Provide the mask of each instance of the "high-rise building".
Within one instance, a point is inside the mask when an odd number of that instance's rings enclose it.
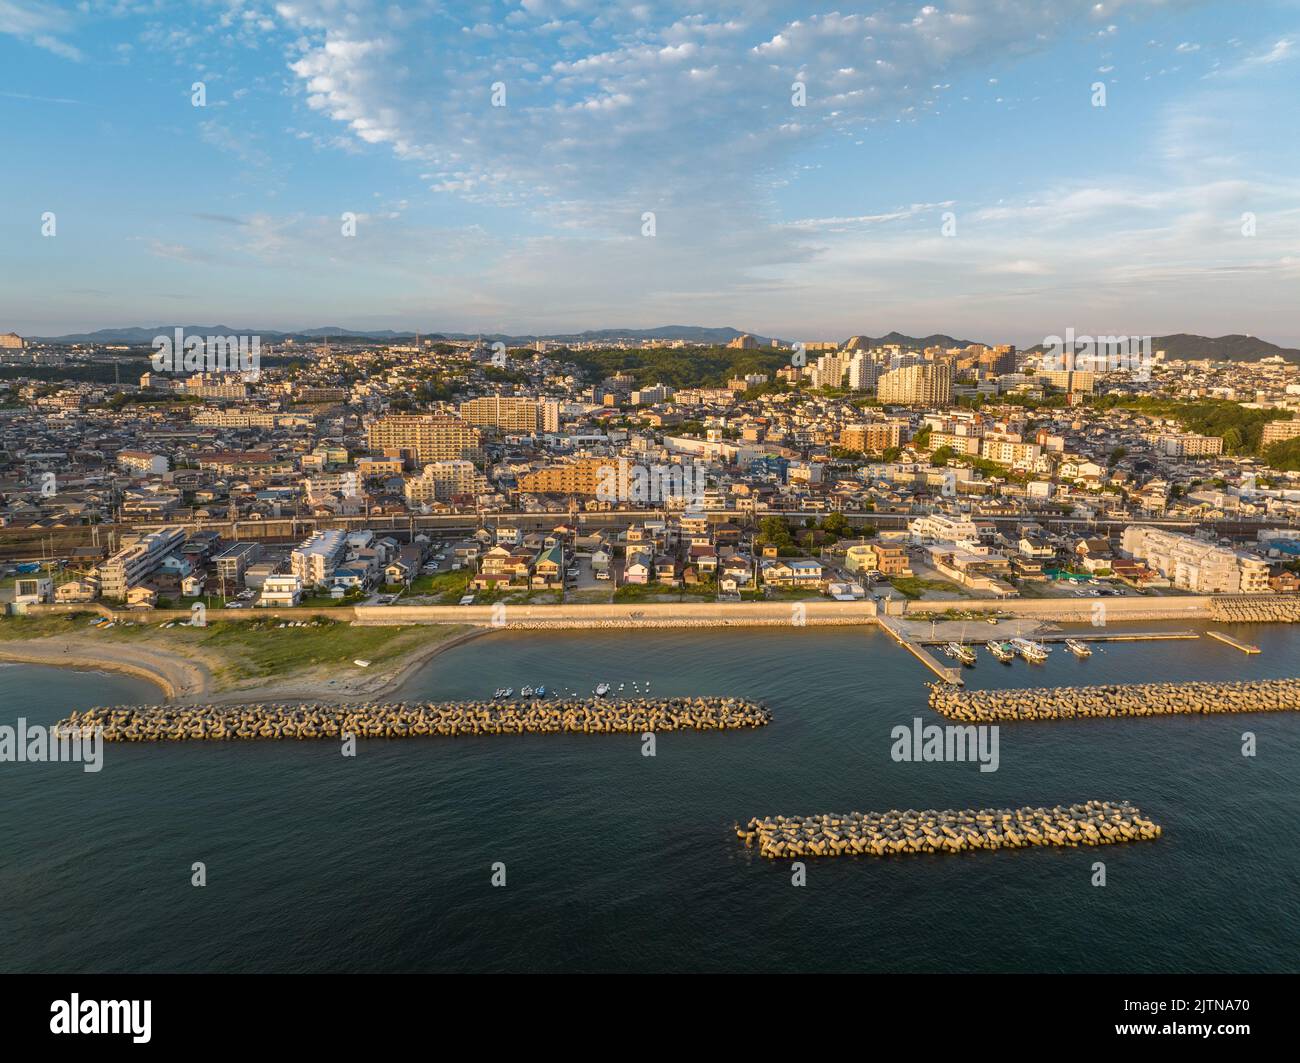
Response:
[[[539,404],[534,398],[492,395],[468,400],[460,404],[460,416],[468,424],[478,426],[494,426],[511,432],[530,433],[538,431],[540,420]]]
[[[952,365],[946,362],[927,362],[892,370],[881,375],[877,384],[878,397],[883,405],[904,405],[941,406],[950,405],[952,400]]]
[[[879,365],[866,351],[856,351],[848,364],[848,386],[854,390],[870,390],[876,386],[879,375]]]
[[[456,416],[437,414],[417,414],[413,415],[389,415],[372,422],[367,429],[370,448],[394,455],[405,452],[419,465],[446,460],[474,460],[482,456],[481,437],[479,430]]]
[[[561,403],[557,400],[548,398],[541,401],[541,427],[543,432],[550,433],[556,433],[560,432],[561,416]]]

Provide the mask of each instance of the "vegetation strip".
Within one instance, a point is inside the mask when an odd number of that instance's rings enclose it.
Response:
[[[975,723],[1074,718],[1300,711],[1300,678],[1247,681],[1164,683],[1021,689],[959,690],[944,684],[930,683],[930,707],[947,718]]]
[[[1159,838],[1163,830],[1131,804],[1095,800],[1068,806],[936,811],[892,810],[881,813],[852,813],[754,819],[736,831],[747,847],[757,842],[759,854],[769,859],[853,855],[877,856],[991,850],[1006,848],[1094,846]]]
[[[639,733],[684,730],[725,730],[759,727],[769,723],[772,715],[761,704],[736,698],[671,698],[606,701],[597,699],[548,701],[415,703],[374,703],[352,706],[312,704],[261,704],[217,707],[161,705],[157,706],[96,708],[73,714],[55,726],[62,728],[103,729],[103,740],[127,742],[213,741],[264,739],[374,738],[572,732],[595,733]]]

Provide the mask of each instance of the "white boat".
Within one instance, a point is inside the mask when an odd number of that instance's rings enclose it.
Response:
[[[997,660],[1008,664],[1012,662],[1015,656],[1015,652],[1005,643],[995,641],[991,641],[986,644],[986,648]]]
[[[520,691],[521,697],[532,697],[534,692],[532,686],[523,686]]]
[[[1093,652],[1089,646],[1079,640],[1071,639],[1065,639],[1065,646],[1077,657],[1081,659],[1086,658],[1091,656]]]
[[[1041,663],[1045,661],[1050,651],[1043,645],[1024,638],[1013,638],[1010,642],[1011,647],[1026,660],[1032,663]]]
[[[610,684],[606,682],[602,682],[596,687],[595,692],[596,696],[602,697],[608,693],[610,689]]]
[[[367,659],[354,659],[353,663],[360,667],[365,668],[370,666],[371,661]]]
[[[953,642],[949,642],[946,648],[950,656],[957,660],[964,665],[970,667],[976,663],[976,656],[973,650],[961,643]]]

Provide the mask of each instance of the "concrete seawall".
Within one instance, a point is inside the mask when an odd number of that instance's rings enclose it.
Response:
[[[939,683],[930,684],[929,706],[943,716],[964,722],[977,723],[1083,718],[1300,711],[1300,678],[1251,681],[1164,683],[1023,689],[959,690]]]
[[[102,729],[104,741],[143,742],[310,739],[373,738],[573,732],[582,733],[640,733],[685,730],[728,730],[761,727],[770,722],[770,713],[759,703],[739,699],[714,697],[605,701],[600,699],[514,702],[379,703],[351,706],[311,704],[263,704],[222,706],[158,706],[97,708],[71,714],[54,726],[69,729]]]
[[[940,853],[1045,846],[1064,847],[1095,846],[1159,838],[1162,828],[1143,816],[1139,809],[1127,803],[1090,801],[1068,807],[929,811],[830,814],[818,816],[753,819],[736,833],[747,845],[757,843],[760,855],[769,859],[860,855],[877,857],[918,853]]]

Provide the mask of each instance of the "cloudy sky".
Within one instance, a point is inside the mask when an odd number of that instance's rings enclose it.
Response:
[[[673,324],[727,325],[790,339],[831,339],[896,330],[1030,344],[1052,333],[1249,333],[1300,346],[1300,2],[1152,0],[963,0],[932,4],[526,0],[515,2],[348,0],[0,0],[0,329],[41,336],[103,327],[180,322],[250,328],[341,327],[536,333]]]

